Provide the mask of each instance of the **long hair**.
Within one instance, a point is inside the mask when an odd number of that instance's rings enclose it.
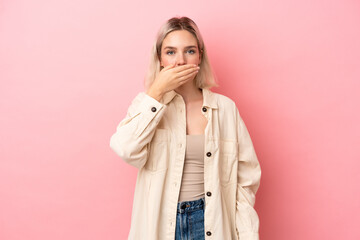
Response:
[[[158,32],[154,43],[152,49],[150,60],[149,68],[144,81],[145,89],[148,90],[156,78],[160,71],[160,67],[161,49],[163,41],[168,34],[173,31],[180,30],[187,30],[196,38],[201,58],[200,68],[195,78],[195,83],[198,88],[203,88],[207,89],[213,87],[218,87],[217,80],[209,61],[203,39],[197,26],[194,21],[187,17],[173,17],[165,22],[161,27]]]

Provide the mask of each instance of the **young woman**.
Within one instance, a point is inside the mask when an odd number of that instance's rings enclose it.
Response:
[[[138,94],[129,106],[126,117],[120,122],[110,141],[110,146],[124,161],[138,169],[132,212],[130,233],[128,239],[135,240],[212,239],[216,240],[249,239],[258,239],[259,219],[254,207],[256,193],[260,185],[261,169],[250,136],[234,101],[223,95],[212,92],[210,88],[217,85],[214,78],[200,31],[194,21],[186,17],[175,17],[168,20],[159,30],[153,49],[151,62],[145,85],[146,91]]]

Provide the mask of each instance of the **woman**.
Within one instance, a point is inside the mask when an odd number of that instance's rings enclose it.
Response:
[[[138,169],[131,221],[131,226],[128,239],[142,240],[169,239],[258,239],[259,219],[254,207],[256,193],[260,184],[261,169],[250,136],[234,102],[226,96],[210,91],[210,87],[217,86],[208,59],[204,43],[197,25],[188,17],[174,18],[168,20],[159,31],[154,45],[150,67],[145,84],[146,91],[140,93],[133,99],[126,116],[119,124],[110,141],[110,146],[124,161]]]

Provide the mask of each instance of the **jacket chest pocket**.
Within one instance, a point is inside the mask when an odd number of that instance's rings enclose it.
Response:
[[[237,142],[234,140],[220,140],[219,145],[219,170],[220,182],[222,185],[226,185],[237,181],[236,170],[238,169],[235,169],[237,165],[236,163],[237,159]]]
[[[153,172],[164,170],[168,169],[169,154],[170,138],[169,134],[169,130],[165,129],[156,129],[148,150],[148,158],[144,168],[150,171],[155,171]]]

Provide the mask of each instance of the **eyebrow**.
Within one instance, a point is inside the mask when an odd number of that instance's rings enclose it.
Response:
[[[192,45],[190,46],[186,46],[185,49],[192,48],[196,48],[197,46]],[[164,49],[168,48],[171,49],[176,49],[176,47],[170,46],[166,46]]]

